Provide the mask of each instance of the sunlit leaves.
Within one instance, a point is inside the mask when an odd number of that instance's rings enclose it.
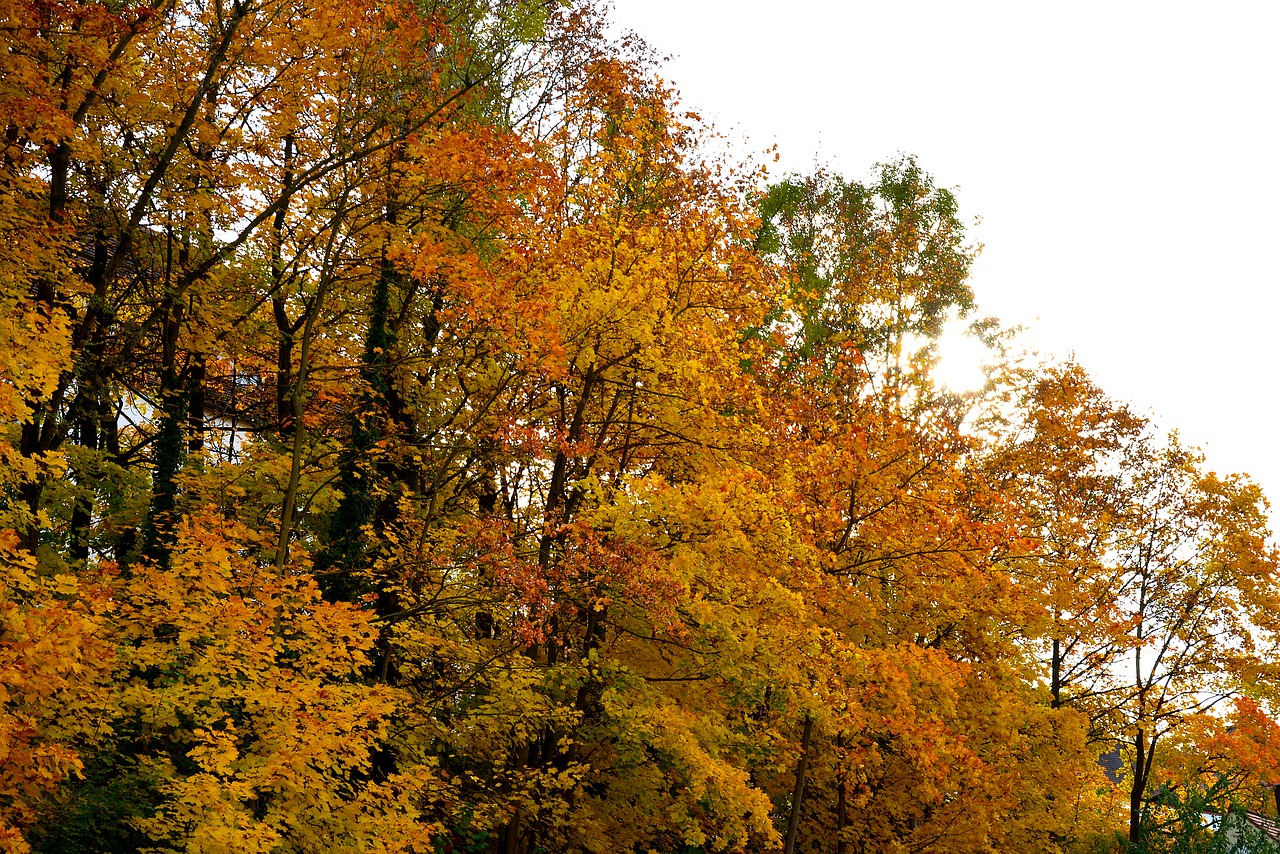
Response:
[[[793,818],[803,847],[874,851],[1060,851],[1114,824],[1094,757],[1105,744],[1155,737],[1167,775],[1274,775],[1276,583],[1262,494],[1245,479],[1206,474],[1196,452],[1163,441],[1075,367],[997,370],[983,394],[965,400],[937,389],[932,349],[945,321],[972,310],[969,247],[955,197],[907,157],[858,182],[825,172],[760,189],[760,175],[703,158],[703,129],[634,41],[609,42],[600,15],[587,4],[271,0],[135,5],[22,1],[4,8],[0,115],[6,127],[0,206],[0,421],[0,846],[48,851],[166,847],[197,851],[585,851],[778,850]]]

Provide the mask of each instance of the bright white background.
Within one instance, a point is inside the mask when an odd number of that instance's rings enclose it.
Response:
[[[745,156],[777,145],[776,177],[823,163],[853,178],[868,178],[873,163],[912,153],[940,185],[956,189],[963,216],[982,218],[971,232],[985,247],[972,279],[981,313],[1028,326],[1027,341],[1045,354],[1076,357],[1108,391],[1205,449],[1211,469],[1247,472],[1280,498],[1276,367],[1280,366],[1280,261],[1280,149],[1277,145],[1277,88],[1280,84],[1280,3],[1079,1],[1073,3],[899,0],[732,2],[728,0],[615,0],[615,26],[636,31],[666,60],[662,70],[681,91],[684,104],[715,124]]]

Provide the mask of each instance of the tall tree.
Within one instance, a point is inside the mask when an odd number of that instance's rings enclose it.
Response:
[[[1278,606],[1277,553],[1269,541],[1263,498],[1257,486],[1238,476],[1224,478],[1202,471],[1203,458],[1173,439],[1150,457],[1137,479],[1137,513],[1118,554],[1126,573],[1123,587],[1117,593],[1118,605],[1133,626],[1127,700],[1121,714],[1133,753],[1133,773],[1130,779],[1130,842],[1140,839],[1142,807],[1152,793],[1160,744],[1191,716],[1219,705],[1273,663],[1278,650],[1274,619]]]
[[[791,298],[777,309],[775,320],[797,324],[791,347],[803,357],[839,351],[830,345],[848,344],[875,366],[873,377],[897,385],[911,378],[918,349],[932,347],[948,320],[970,313],[974,298],[967,278],[977,250],[965,243],[965,229],[953,192],[941,187],[910,156],[878,166],[874,180],[863,183],[820,170],[808,177],[792,177],[770,187],[759,202],[762,223],[754,241],[757,249],[785,269]]]
[[[1018,581],[1044,597],[1046,646],[1038,653],[1048,674],[1051,703],[1056,708],[1070,705],[1090,715],[1095,739],[1112,736],[1114,721],[1109,718],[1124,701],[1125,692],[1114,681],[1115,666],[1131,647],[1129,621],[1117,606],[1125,572],[1115,552],[1133,520],[1137,472],[1149,457],[1153,440],[1147,421],[1107,396],[1079,365],[1067,364],[1014,373],[1010,378],[1014,401],[987,424],[999,437],[983,459],[992,482],[1017,500],[1013,505],[1028,548],[1008,556]]]

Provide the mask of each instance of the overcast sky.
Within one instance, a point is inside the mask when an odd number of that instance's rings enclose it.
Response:
[[[873,164],[909,152],[941,185],[956,189],[962,213],[982,220],[971,232],[985,247],[972,279],[981,312],[1030,327],[1029,338],[1042,352],[1077,358],[1112,396],[1129,401],[1207,452],[1211,469],[1248,472],[1280,499],[1280,434],[1276,371],[1280,363],[1280,266],[1280,152],[1277,145],[1277,87],[1280,82],[1280,3],[1075,2],[1070,4],[901,0],[759,3],[724,0],[615,0],[613,19],[669,58],[662,67],[690,107],[751,152],[779,147],[778,175],[824,163],[851,177],[867,177]]]

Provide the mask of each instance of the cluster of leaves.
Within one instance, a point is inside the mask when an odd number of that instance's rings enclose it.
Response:
[[[0,851],[503,851],[1079,851],[1123,825],[1139,846],[1164,793],[1225,780],[1214,793],[1243,799],[1280,779],[1275,697],[1280,590],[1261,492],[1245,479],[1205,473],[1201,458],[1104,395],[1078,367],[1000,364],[981,393],[952,394],[934,382],[935,346],[945,324],[972,311],[969,246],[954,198],[909,158],[882,166],[866,183],[821,173],[764,187],[761,174],[700,159],[701,127],[657,77],[641,44],[609,42],[592,6],[517,0],[150,0],[8,0],[0,6],[0,232]],[[1120,787],[1107,782],[1095,759],[1117,748],[1129,769]]]

